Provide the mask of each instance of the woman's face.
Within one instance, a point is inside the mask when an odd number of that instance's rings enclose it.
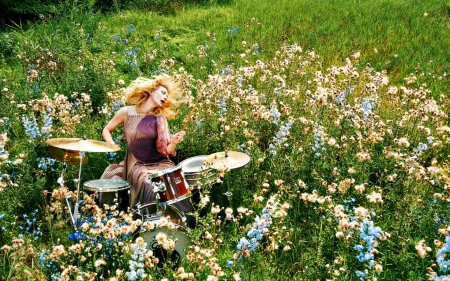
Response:
[[[168,97],[168,93],[167,89],[163,86],[158,86],[151,94],[150,99],[152,99],[152,100],[157,107],[162,107],[163,105],[166,101]]]

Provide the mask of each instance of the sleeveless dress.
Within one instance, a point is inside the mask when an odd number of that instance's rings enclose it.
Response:
[[[164,115],[158,116],[134,113],[130,113],[127,117],[124,127],[124,131],[127,144],[127,152],[124,160],[118,164],[112,164],[106,168],[101,178],[104,179],[112,178],[123,179],[130,183],[130,207],[134,207],[138,203],[144,203],[151,200],[154,196],[149,182],[144,180],[147,175],[155,173],[171,167],[175,166],[167,154],[167,146],[170,144],[171,138],[168,127],[167,120]],[[129,112],[135,112],[134,106],[130,106]]]

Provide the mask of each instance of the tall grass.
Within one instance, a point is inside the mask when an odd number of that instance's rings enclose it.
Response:
[[[443,279],[448,273],[446,252],[449,248],[448,201],[449,175],[449,58],[445,47],[449,42],[448,26],[449,4],[441,1],[249,1],[238,0],[224,5],[187,5],[175,14],[162,16],[142,9],[123,10],[108,14],[95,14],[92,9],[69,10],[62,17],[43,16],[41,22],[1,34],[0,129],[0,245],[0,276],[7,280],[102,280],[133,280],[139,256],[146,262],[142,272],[156,279],[237,280],[409,280]],[[175,75],[187,95],[177,119],[169,122],[173,132],[182,129],[187,114],[199,101],[184,141],[178,146],[175,163],[194,156],[229,150],[247,153],[252,160],[242,168],[219,172],[219,183],[204,185],[198,194],[197,227],[183,231],[191,241],[179,268],[172,268],[168,262],[159,268],[153,253],[141,253],[141,241],[131,234],[145,227],[130,214],[120,214],[113,209],[99,210],[87,196],[82,226],[74,233],[64,199],[67,194],[76,197],[78,166],[69,166],[64,172],[65,184],[58,184],[63,164],[50,160],[45,139],[65,137],[101,139],[101,130],[119,106],[123,87],[138,76],[149,76],[162,72]],[[125,144],[117,154],[88,153],[88,163],[83,166],[81,182],[98,179],[106,166],[123,159]],[[170,248],[170,238],[161,244]],[[232,197],[223,196],[229,187]],[[158,228],[174,227],[169,224]]]

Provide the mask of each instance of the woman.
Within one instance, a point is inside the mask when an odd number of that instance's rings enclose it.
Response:
[[[151,79],[140,77],[133,81],[125,90],[125,103],[129,105],[122,107],[108,123],[102,131],[102,136],[107,143],[114,143],[111,133],[118,127],[123,124],[127,147],[125,159],[119,164],[108,166],[101,178],[121,178],[130,182],[130,207],[134,208],[137,203],[144,203],[155,200],[155,196],[152,190],[152,182],[145,179],[148,175],[175,166],[169,157],[175,155],[176,146],[183,141],[185,132],[181,131],[173,135],[169,133],[167,118],[172,118],[176,115],[175,110],[178,106],[181,90],[169,75],[161,75]],[[189,212],[193,208],[187,208]]]

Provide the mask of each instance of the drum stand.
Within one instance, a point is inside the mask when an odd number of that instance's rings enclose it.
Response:
[[[159,192],[163,192],[166,191],[166,187],[164,182],[159,182],[161,183],[152,183],[153,189],[153,193],[155,194],[156,206],[156,217],[161,217],[162,215],[162,211],[160,210],[160,206],[161,207],[165,208],[166,204],[167,203],[160,203],[160,197]]]

